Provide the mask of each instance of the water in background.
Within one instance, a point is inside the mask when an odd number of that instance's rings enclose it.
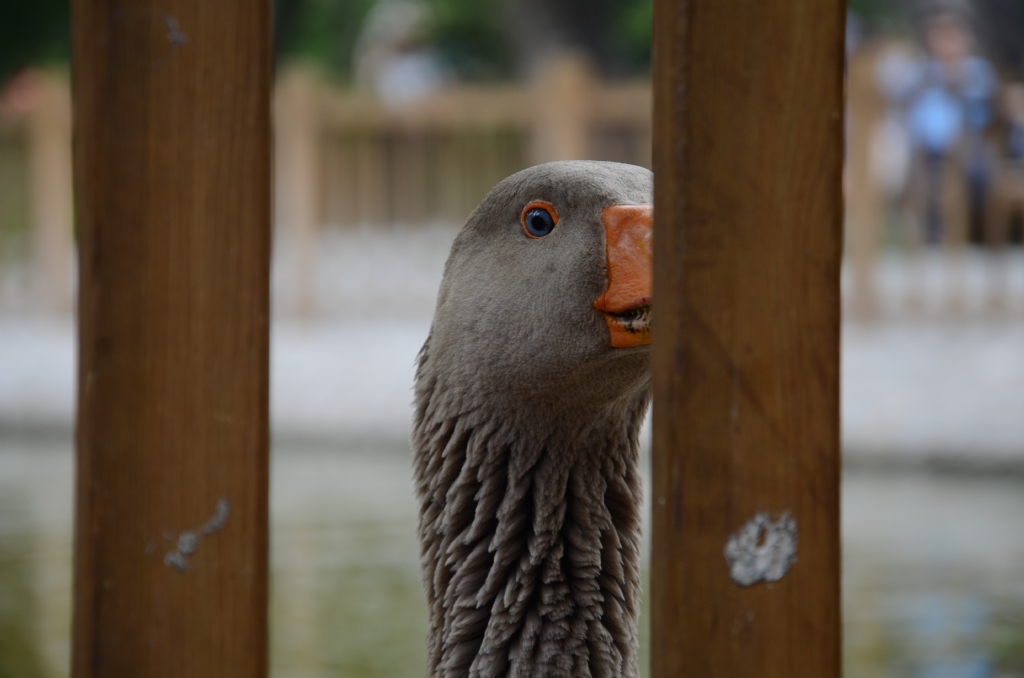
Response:
[[[846,676],[1024,676],[1024,529],[1024,478],[859,472],[847,473],[843,484],[844,596]],[[272,676],[281,677],[415,678],[424,675],[426,611],[421,592],[414,530],[416,519],[408,453],[402,448],[357,449],[296,443],[275,445],[272,464]],[[66,676],[69,651],[72,457],[67,437],[6,437],[0,438],[0,677]]]

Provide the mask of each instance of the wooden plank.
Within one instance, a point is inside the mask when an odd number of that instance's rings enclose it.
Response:
[[[156,8],[125,0],[76,0],[72,1],[75,127],[74,162],[80,260],[78,412],[72,675],[76,677],[265,676],[267,668],[268,426],[268,350],[270,225],[270,4],[248,0],[168,0]]]
[[[871,320],[877,317],[879,312],[878,296],[875,284],[878,255],[882,245],[881,230],[885,209],[885,198],[882,187],[872,173],[871,160],[872,138],[878,131],[884,119],[886,102],[877,84],[876,72],[880,59],[885,56],[880,44],[870,44],[855,51],[849,60],[847,80],[847,139],[849,146],[847,157],[847,210],[849,218],[846,235],[846,241],[852,280],[849,308],[852,316],[860,320]]]
[[[361,90],[325,90],[322,99],[324,125],[345,134],[355,131],[386,131],[410,134],[445,133],[500,129],[525,129],[546,121],[553,114],[548,108],[534,105],[537,94],[528,87],[516,85],[461,85],[434,93],[408,108],[389,109],[369,92]],[[586,65],[574,57],[555,62],[553,70],[543,75],[538,85],[542,93],[554,86],[573,89],[565,96],[567,105],[583,110],[597,124],[648,127],[651,113],[651,88],[647,81],[629,81],[596,85],[590,82]],[[572,110],[566,115],[579,117],[580,111]],[[592,99],[589,103],[580,97]],[[565,115],[560,110],[553,113]]]
[[[313,73],[303,68],[293,68],[281,77],[275,99],[276,187],[279,203],[277,207],[278,224],[284,230],[291,249],[292,280],[295,287],[290,309],[300,318],[310,318],[315,311],[315,252],[317,236],[321,223],[320,214],[322,179],[322,139],[318,116],[319,108],[318,85]]]
[[[530,146],[530,164],[562,160],[591,159],[590,137],[592,122],[592,111],[596,109],[593,99],[594,77],[588,62],[581,54],[567,53],[553,57],[544,64],[533,84],[534,93],[531,101],[544,101],[544,106],[530,106],[533,113]]]
[[[39,286],[40,299],[48,312],[63,315],[71,311],[73,256],[73,209],[71,163],[71,115],[70,94],[67,81],[49,74],[39,74],[38,78],[35,107],[28,114],[28,139],[30,188],[36,282]]]
[[[448,132],[469,129],[483,129],[525,126],[532,119],[533,109],[530,104],[530,92],[522,87],[497,85],[493,86],[461,86],[433,94],[407,108],[390,109],[371,94],[364,91],[341,91],[325,92],[323,100],[324,123],[332,128],[346,132],[357,131],[386,131],[407,133]]]
[[[844,3],[816,0],[656,0],[654,26],[655,316],[658,324],[653,347],[654,417],[652,603],[652,677],[657,678],[756,676],[760,678],[837,677],[840,672],[839,399],[840,259]],[[788,512],[797,532],[795,560],[778,581],[738,585],[725,553],[728,542],[761,511],[775,523]],[[752,545],[738,538],[736,553],[756,553],[765,533],[754,528]],[[771,533],[784,547],[790,526],[786,521]]]
[[[612,83],[606,83],[594,89],[592,95],[594,100],[592,108],[589,113],[593,124],[626,127],[636,127],[649,130],[652,110],[652,93],[650,81],[646,80]]]

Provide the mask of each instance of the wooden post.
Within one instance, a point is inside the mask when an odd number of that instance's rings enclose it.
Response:
[[[317,112],[316,80],[308,70],[298,67],[289,70],[280,80],[275,97],[275,111],[276,171],[279,201],[277,212],[281,226],[287,229],[288,240],[293,252],[295,294],[294,307],[299,317],[309,317],[314,311],[315,250],[320,200],[319,124]]]
[[[1008,299],[1008,267],[1007,256],[1009,217],[1012,212],[1024,215],[1024,169],[1006,161],[1001,161],[998,165],[992,184],[992,191],[987,202],[985,217],[985,238],[987,261],[988,284],[986,306],[986,312],[995,317],[1000,317],[1009,310]]]
[[[168,0],[156,8],[127,0],[72,0],[75,192],[80,229],[80,290],[75,551],[72,675],[76,678],[139,676],[265,677],[267,665],[268,451],[268,356],[270,225],[270,5],[252,0]]]
[[[532,164],[558,160],[589,159],[589,127],[593,89],[592,75],[585,59],[581,55],[568,53],[556,56],[544,65],[534,86],[535,100],[545,102],[534,109],[536,115],[531,143],[531,156]]]
[[[849,219],[846,241],[852,276],[852,283],[850,311],[859,320],[873,320],[878,314],[878,297],[876,287],[876,266],[880,243],[880,232],[884,215],[884,196],[876,178],[872,176],[871,165],[872,138],[881,125],[885,112],[885,101],[876,84],[875,72],[882,53],[878,46],[873,45],[858,50],[851,55],[848,73],[847,172],[847,203]]]
[[[967,190],[967,162],[966,143],[958,152],[948,155],[943,170],[941,194],[943,233],[942,243],[946,289],[945,307],[949,315],[953,317],[963,314],[966,309],[968,292],[967,288],[966,253],[970,215],[969,210],[969,198]]]
[[[843,111],[844,3],[825,0],[656,0],[654,25],[655,331],[653,351],[654,403],[652,609],[652,677],[836,678],[840,675],[839,366],[842,124]]]
[[[37,281],[45,308],[49,311],[62,314],[71,311],[73,256],[73,219],[71,163],[71,108],[67,83],[47,74],[39,77],[38,101],[28,116],[28,139],[34,256]]]

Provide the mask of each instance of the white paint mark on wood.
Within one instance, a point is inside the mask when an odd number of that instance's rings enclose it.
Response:
[[[798,534],[796,522],[786,510],[776,521],[772,521],[768,512],[759,512],[739,530],[730,535],[724,551],[733,581],[740,586],[750,586],[760,581],[773,582],[780,580],[796,560]]]
[[[197,531],[186,530],[179,534],[175,550],[168,552],[164,558],[164,564],[181,573],[185,572],[188,557],[192,555],[197,550],[201,537],[207,536],[224,527],[230,511],[230,502],[225,498],[220,498],[217,503],[214,515]],[[169,534],[165,532],[165,540]]]

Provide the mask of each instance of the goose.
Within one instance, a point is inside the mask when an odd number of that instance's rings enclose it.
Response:
[[[612,678],[637,676],[637,626],[640,604],[640,543],[642,487],[639,465],[639,432],[650,401],[649,348],[650,341],[652,174],[648,169],[610,162],[568,161],[539,165],[505,178],[485,196],[456,237],[447,260],[429,335],[417,358],[412,439],[423,581],[430,623],[427,645],[429,678]]]

